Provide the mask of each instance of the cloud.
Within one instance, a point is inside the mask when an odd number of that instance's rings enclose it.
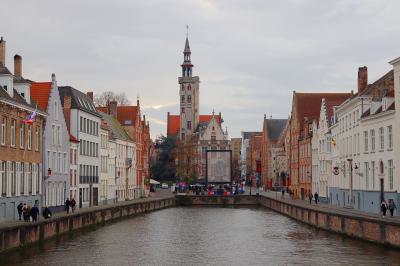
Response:
[[[231,136],[239,136],[242,130],[261,130],[263,114],[286,118],[290,112],[292,91],[345,91],[356,90],[357,67],[365,65],[369,67],[370,83],[390,69],[389,60],[399,56],[397,44],[400,40],[398,30],[400,2],[392,0],[386,1],[360,0],[317,1],[295,0],[286,1],[230,0],[213,1],[203,0],[104,1],[91,0],[66,2],[45,0],[26,1],[5,1],[1,4],[3,12],[0,32],[7,41],[7,65],[12,69],[12,56],[16,53],[23,55],[23,73],[26,78],[38,81],[50,80],[51,73],[56,73],[59,84],[71,85],[83,91],[101,92],[106,91],[125,92],[133,103],[139,94],[143,112],[150,121],[152,137],[166,132],[166,119],[168,111],[175,114],[179,112],[179,92],[178,81],[186,31],[186,23],[190,26],[189,35],[195,74],[200,77],[200,113],[211,113],[213,109],[222,113]]]

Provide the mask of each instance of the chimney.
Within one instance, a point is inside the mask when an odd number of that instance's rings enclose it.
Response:
[[[66,109],[70,109],[71,107],[71,100],[72,102],[71,96],[67,95],[65,95],[64,98],[64,108]]]
[[[0,67],[1,65],[5,66],[5,62],[6,46],[6,42],[3,38],[2,36],[0,39]]]
[[[363,67],[359,67],[358,74],[358,95],[359,95],[367,88],[368,84],[368,74],[367,67],[365,66]]]
[[[22,57],[20,55],[16,54],[14,57],[14,75],[17,77],[21,77],[22,75]]]
[[[86,94],[91,100],[92,102],[93,100],[93,91],[89,91],[91,92],[87,92]]]
[[[110,101],[108,105],[108,113],[116,118],[117,116],[117,101]]]

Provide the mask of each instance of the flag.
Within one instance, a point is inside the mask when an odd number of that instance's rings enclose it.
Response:
[[[28,124],[32,124],[36,116],[36,108],[35,111],[30,114],[27,119],[23,120],[24,123]]]
[[[332,145],[336,146],[336,141],[333,137],[331,141]]]

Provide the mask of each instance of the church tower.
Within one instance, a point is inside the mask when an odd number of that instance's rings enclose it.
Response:
[[[200,81],[198,76],[192,76],[192,70],[193,66],[191,62],[191,52],[188,39],[187,35],[183,55],[184,53],[184,61],[181,66],[182,68],[182,76],[178,79],[180,88],[179,92],[180,98],[180,130],[179,139],[183,140],[189,136],[191,136],[198,125],[199,121],[199,85]]]

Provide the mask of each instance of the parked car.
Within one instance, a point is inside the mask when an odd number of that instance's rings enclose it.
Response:
[[[169,188],[168,184],[164,183],[162,183],[161,188],[164,189],[168,189]]]

